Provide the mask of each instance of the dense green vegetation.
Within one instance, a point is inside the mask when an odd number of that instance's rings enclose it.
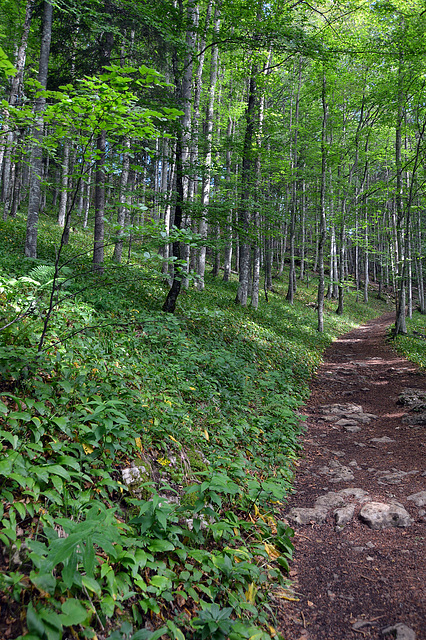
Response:
[[[160,312],[165,286],[155,271],[155,259],[148,259],[150,240],[134,245],[133,263],[126,267],[109,262],[102,278],[90,269],[89,247],[83,232],[74,233],[62,259],[63,267],[54,296],[55,303],[42,349],[38,350],[52,290],[52,267],[60,231],[45,217],[41,227],[40,259],[22,259],[25,219],[0,223],[0,232],[8,238],[0,253],[0,294],[2,301],[2,326],[13,323],[0,333],[1,408],[1,542],[5,551],[1,589],[3,596],[2,632],[11,625],[11,637],[54,640],[67,631],[77,638],[102,636],[112,639],[199,638],[274,638],[273,602],[286,588],[292,531],[279,521],[279,510],[290,490],[299,447],[301,405],[307,395],[309,379],[321,360],[321,353],[335,336],[391,307],[371,294],[369,305],[356,302],[356,291],[349,292],[345,316],[335,315],[336,301],[326,301],[324,334],[316,331],[315,284],[300,283],[293,305],[286,303],[282,280],[274,280],[274,292],[256,310],[235,305],[236,277],[227,284],[208,276],[205,292],[190,289],[180,297],[176,316]],[[121,472],[133,468],[134,481],[127,485]]]
[[[407,335],[401,335],[396,337],[394,344],[396,350],[410,360],[421,366],[424,369],[426,369],[426,316],[418,312],[414,312],[412,319],[407,319]]]

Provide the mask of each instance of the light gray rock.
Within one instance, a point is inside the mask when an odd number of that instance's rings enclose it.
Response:
[[[391,443],[397,442],[395,440],[387,436],[384,436],[380,438],[374,438],[370,439],[370,442],[378,443],[379,444],[384,443],[382,444]]]
[[[335,492],[331,492],[319,497],[315,502],[315,508],[319,507],[331,509],[340,506],[344,504],[344,500],[342,496]]]
[[[361,427],[357,425],[348,425],[343,427],[345,431],[349,432],[350,433],[356,433],[360,431],[361,431]]]
[[[376,530],[393,527],[407,527],[413,522],[408,512],[400,506],[393,504],[388,504],[376,502],[369,502],[364,505],[361,510],[359,516],[360,520],[366,524],[372,529]]]
[[[355,510],[355,504],[349,504],[341,508],[335,510],[334,513],[336,528],[339,529],[343,528],[353,517]]]
[[[322,523],[326,520],[328,509],[326,508],[316,507],[318,508],[292,508],[288,514],[286,519],[290,520],[296,524],[304,525],[313,522],[318,523]]]
[[[416,506],[421,507],[426,506],[426,491],[422,491],[415,494],[408,496],[407,500],[413,501]]]
[[[391,635],[397,640],[416,640],[416,634],[413,629],[402,623],[398,623],[388,627],[382,630],[381,632],[383,636]]]
[[[379,477],[379,483],[398,484],[405,478],[410,475],[414,475],[418,473],[418,471],[405,472],[401,470],[396,470],[396,469],[391,472],[386,471],[384,472],[378,472],[377,474]]]
[[[341,464],[336,460],[332,460],[329,464],[328,474],[332,483],[344,481],[349,481],[355,479],[351,469],[347,466]]]
[[[354,419],[342,418],[343,419],[339,419],[336,423],[337,426],[345,427],[350,426],[357,426],[358,424],[359,423],[355,420]]]
[[[361,488],[347,488],[339,491],[338,494],[344,497],[352,497],[357,500],[360,501],[364,501],[369,498],[368,497],[368,492]]]

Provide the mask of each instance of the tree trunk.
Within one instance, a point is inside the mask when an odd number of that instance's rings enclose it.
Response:
[[[35,108],[35,124],[33,132],[33,143],[30,162],[31,170],[30,188],[28,210],[25,247],[25,256],[32,258],[37,258],[37,241],[38,221],[41,191],[42,169],[42,153],[43,115],[46,99],[43,95],[36,99]],[[48,64],[49,60],[52,26],[52,5],[46,0],[43,6],[43,22],[39,65],[38,80],[41,86],[45,89],[47,84]]]
[[[246,307],[249,293],[250,267],[250,252],[251,246],[249,237],[250,215],[250,208],[251,175],[253,166],[252,157],[253,152],[252,148],[255,126],[255,120],[257,97],[257,85],[256,81],[257,71],[257,67],[253,63],[250,75],[248,101],[246,111],[246,126],[243,151],[241,183],[241,199],[239,211],[239,238],[240,242],[239,249],[239,285],[235,301],[235,303]]]
[[[130,156],[129,152],[130,148],[130,139],[126,139],[125,144],[125,150],[123,154],[123,159],[122,170],[120,180],[120,185],[119,206],[118,210],[117,223],[119,227],[118,235],[121,237],[123,235],[123,231],[125,224],[127,212],[127,193],[126,193],[129,174],[130,162]],[[123,246],[123,240],[119,239],[115,244],[114,248],[113,259],[116,263],[121,263]]]
[[[13,107],[20,102],[23,81],[23,77],[25,66],[27,45],[33,10],[34,0],[28,0],[27,4],[20,45],[18,49],[15,61],[15,66],[17,73],[11,78],[11,86],[8,104]],[[12,131],[7,134],[5,145],[0,145],[0,176],[3,176],[2,187],[2,201],[5,202],[11,199],[10,170],[11,172],[11,158],[14,136]],[[7,129],[9,114],[6,108],[2,118],[2,129]]]
[[[97,156],[95,164],[95,201],[94,206],[95,210],[94,233],[93,269],[99,273],[103,273],[104,251],[104,227],[105,205],[105,183],[106,179],[105,170],[106,138],[106,131],[102,131],[98,136],[96,141],[97,149]]]
[[[204,173],[202,183],[201,205],[203,210],[199,228],[199,233],[203,239],[207,237],[208,224],[207,223],[207,212],[206,208],[210,200],[211,174],[212,154],[213,122],[215,92],[218,74],[218,46],[216,43],[212,48],[210,72],[210,85],[205,122],[205,146]],[[197,271],[198,278],[197,287],[200,291],[204,289],[204,278],[206,263],[206,246],[201,246],[199,253]],[[216,6],[214,18],[214,32],[213,37],[215,41],[217,40],[220,26],[220,10]]]
[[[320,199],[320,229],[318,243],[318,269],[319,275],[317,303],[318,307],[318,331],[323,333],[324,327],[324,295],[325,291],[324,270],[324,252],[326,237],[326,171],[327,167],[326,148],[326,137],[328,113],[328,108],[326,100],[326,79],[324,74],[322,89],[322,107],[323,111],[322,126],[321,153],[322,169]]]
[[[68,185],[69,165],[70,145],[69,141],[65,141],[63,148],[62,177],[61,175],[61,188],[59,209],[58,218],[58,225],[63,228],[65,226],[67,205],[68,195]]]

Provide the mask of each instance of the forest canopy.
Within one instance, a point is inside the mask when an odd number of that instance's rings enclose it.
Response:
[[[202,291],[207,260],[211,259],[213,272],[228,281],[231,271],[238,272],[239,286],[236,303],[258,307],[261,275],[266,293],[272,289],[272,274],[282,274],[286,260],[290,266],[287,298],[291,304],[298,281],[318,273],[318,330],[323,331],[323,295],[338,297],[338,313],[343,309],[345,287],[352,283],[366,301],[371,279],[396,297],[395,333],[405,333],[405,309],[411,315],[414,287],[422,313],[425,309],[423,270],[425,84],[424,80],[425,10],[419,0],[360,0],[313,2],[280,0],[269,4],[240,2],[101,1],[18,2],[3,1],[1,68],[2,105],[0,158],[3,217],[27,216],[25,255],[37,259],[38,216],[53,215],[64,230],[63,244],[67,244],[70,229],[81,227],[93,233],[93,267],[102,274],[105,259],[119,263],[132,242],[146,242],[147,226],[155,224],[158,239],[156,267],[170,286],[163,310],[174,312],[180,289],[195,286]]]

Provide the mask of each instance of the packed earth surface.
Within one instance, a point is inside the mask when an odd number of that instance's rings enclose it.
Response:
[[[396,638],[400,640],[426,640],[426,468],[426,376],[411,363],[396,354],[386,340],[393,316],[386,315],[344,335],[327,350],[324,361],[312,385],[312,393],[305,409],[306,423],[303,454],[297,469],[294,492],[285,505],[283,516],[295,530],[295,552],[290,575],[293,580],[293,589],[278,599],[278,630],[291,640],[350,640],[354,638]]]

